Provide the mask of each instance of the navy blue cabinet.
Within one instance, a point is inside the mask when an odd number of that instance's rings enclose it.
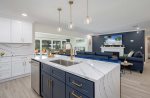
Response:
[[[49,74],[51,74],[51,67],[50,66],[43,63],[41,65],[41,70]]]
[[[66,91],[65,87],[65,83],[61,81],[65,80],[64,73],[65,75],[65,72],[55,68],[48,66],[50,65],[42,64],[41,69],[41,93],[44,98],[65,98],[65,89]],[[60,77],[61,76],[63,77]]]
[[[55,78],[51,77],[52,83],[52,98],[65,98],[65,83],[62,82]]]
[[[40,64],[42,65],[41,68],[41,93],[44,98],[94,98],[94,83],[88,80],[77,76],[66,72],[59,69],[53,67],[49,65],[44,64]]]
[[[84,79],[80,77],[76,76],[72,74],[66,73],[66,81],[67,85],[73,88],[87,96],[91,98],[94,96],[94,83],[86,79]]]
[[[63,82],[65,82],[65,72],[56,68],[52,67],[51,68],[51,75],[57,79]]]
[[[50,77],[47,73],[43,72],[41,74],[41,93],[44,98],[52,98],[52,97],[51,94],[52,96],[52,91],[50,83],[51,81],[50,82]]]
[[[66,86],[66,98],[90,98],[86,96],[72,88],[68,86]],[[91,98],[92,98],[92,97],[91,96]]]

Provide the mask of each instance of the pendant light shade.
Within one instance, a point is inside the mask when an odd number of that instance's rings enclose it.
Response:
[[[70,28],[68,29],[72,29],[73,28],[72,15],[72,10],[73,0],[69,0],[70,10],[70,22],[68,27]]]
[[[72,21],[71,23],[70,21],[69,28],[70,29],[74,28],[73,27]]]
[[[62,31],[61,24],[60,19],[61,21],[61,16],[60,16],[62,9],[60,8],[57,9],[59,13],[59,24],[57,25],[59,25],[57,29],[58,32],[61,32]]]
[[[60,28],[59,26],[57,29],[58,32],[61,32],[62,30],[61,26]]]
[[[87,8],[87,15],[85,21],[86,24],[90,24],[92,21],[92,19],[89,15],[89,1],[87,0],[87,6],[86,4]]]

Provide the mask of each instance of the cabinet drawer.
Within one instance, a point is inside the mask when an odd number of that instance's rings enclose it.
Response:
[[[77,90],[83,94],[91,98],[93,98],[94,94],[94,83],[90,81],[77,76],[67,73],[66,74],[66,81],[67,85],[68,85],[73,88]]]
[[[82,94],[74,89],[73,89],[70,87],[66,86],[66,98],[88,98],[88,97]],[[95,97],[91,97],[89,98],[93,98]]]
[[[10,78],[11,76],[11,70],[6,70],[4,71],[0,71],[0,80]]]
[[[65,72],[59,69],[52,67],[51,68],[51,75],[56,78],[63,82],[65,82]]]
[[[50,66],[43,63],[41,65],[41,69],[46,72],[46,73],[51,74],[51,67]]]

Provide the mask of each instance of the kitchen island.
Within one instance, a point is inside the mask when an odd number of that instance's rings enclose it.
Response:
[[[74,61],[70,61],[70,57],[66,56],[63,56],[57,55],[53,58],[42,59],[38,58],[33,58],[33,60],[35,60],[39,62],[41,62],[41,95],[45,98],[59,98],[57,97],[66,98],[120,98],[120,65],[119,63],[107,62],[102,61],[94,60],[79,58],[74,58]],[[63,66],[62,64],[58,64],[55,62],[52,61],[63,61],[74,62],[75,63],[69,66]]]

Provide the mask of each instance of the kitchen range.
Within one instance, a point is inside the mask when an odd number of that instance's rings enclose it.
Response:
[[[66,56],[57,55],[53,58],[42,59],[38,58],[32,58],[32,71],[31,73],[32,87],[37,93],[45,98],[120,98],[120,64],[118,63],[109,62],[93,60],[80,58],[75,58],[72,60],[70,60],[70,57]]]

